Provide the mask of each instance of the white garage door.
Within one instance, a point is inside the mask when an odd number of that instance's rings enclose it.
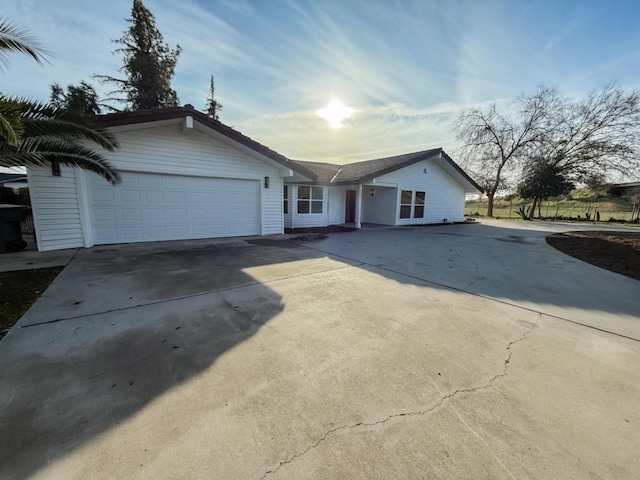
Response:
[[[260,230],[259,182],[251,180],[237,180],[122,172],[122,184],[112,186],[96,175],[89,175],[88,188],[91,226],[94,244],[126,243],[133,242],[258,235]]]

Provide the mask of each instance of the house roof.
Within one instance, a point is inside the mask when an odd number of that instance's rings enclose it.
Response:
[[[475,188],[482,191],[480,186],[440,148],[410,153],[389,157],[368,160],[342,165],[294,160],[293,162],[311,171],[315,176],[314,180],[319,183],[334,184],[338,185],[343,184],[365,182],[408,166],[423,160],[435,158],[444,160],[445,165],[450,166]]]
[[[272,160],[305,176],[312,176],[312,173],[302,166],[295,164],[286,157],[230,127],[218,121],[211,118],[195,109],[192,105],[186,105],[182,107],[175,107],[152,109],[113,113],[97,116],[97,124],[102,127],[112,127],[153,122],[182,118],[190,116],[202,124],[252,150]]]
[[[2,184],[10,182],[23,181],[27,181],[27,176],[24,174],[22,174],[0,173],[0,184]]]
[[[191,105],[186,105],[182,107],[151,109],[106,114],[97,116],[98,125],[105,128],[154,122],[183,118],[190,116],[202,124],[252,150],[304,176],[314,183],[335,185],[356,183],[369,181],[376,177],[395,171],[423,160],[435,158],[443,161],[443,166],[447,167],[458,174],[474,188],[482,192],[481,187],[440,148],[410,153],[389,157],[368,160],[342,165],[320,162],[292,160],[265,146],[245,135],[197,110]]]

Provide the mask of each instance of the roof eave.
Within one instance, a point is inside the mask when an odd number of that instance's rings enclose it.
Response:
[[[103,115],[97,117],[97,122],[100,127],[110,128],[129,125],[138,125],[148,123],[156,123],[169,120],[184,118],[191,116],[195,121],[269,159],[306,177],[316,179],[312,172],[299,166],[284,156],[218,121],[212,119],[203,113],[188,107],[176,107],[169,109],[159,109]]]

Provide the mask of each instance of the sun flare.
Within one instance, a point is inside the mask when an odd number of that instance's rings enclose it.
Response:
[[[355,111],[355,109],[345,106],[339,99],[335,98],[325,107],[316,112],[318,116],[326,120],[329,127],[335,129],[343,128],[342,121],[351,116]]]

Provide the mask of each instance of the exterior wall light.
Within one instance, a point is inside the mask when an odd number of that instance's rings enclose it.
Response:
[[[374,196],[375,194],[375,189],[373,188],[371,188],[370,193],[371,196]]]
[[[264,178],[264,188],[267,189],[270,187],[270,177],[266,176]]]

